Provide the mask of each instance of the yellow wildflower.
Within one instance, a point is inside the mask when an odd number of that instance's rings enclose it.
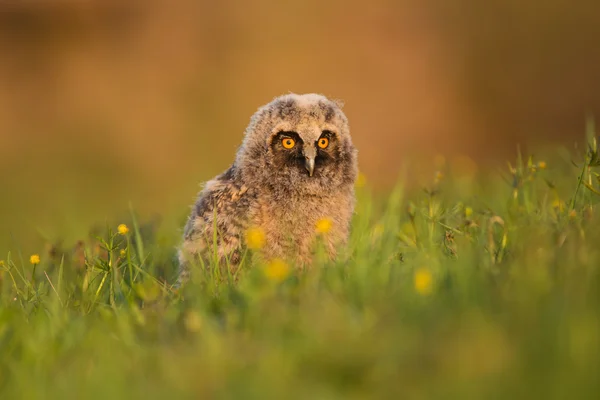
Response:
[[[40,263],[40,256],[38,254],[34,254],[30,256],[30,263],[34,265],[36,265]]]
[[[333,221],[329,218],[325,217],[318,220],[315,228],[317,233],[323,234],[327,234],[331,229],[333,224]]]
[[[355,182],[355,186],[359,188],[365,186],[367,180],[365,174],[359,172]]]
[[[125,235],[129,232],[129,228],[124,224],[120,224],[117,229],[119,234],[121,235]]]
[[[544,170],[542,169],[546,169],[547,165],[545,161],[542,161],[538,162],[538,168]]]
[[[432,293],[433,287],[433,277],[430,271],[426,268],[420,268],[415,271],[414,278],[414,285],[415,289],[419,294],[424,295],[428,295]]]
[[[266,237],[264,232],[261,228],[255,227],[256,228],[251,228],[247,230],[245,235],[246,243],[247,247],[251,249],[260,249],[264,247],[266,241]]]
[[[279,259],[273,259],[266,267],[264,271],[267,278],[272,281],[279,282],[285,280],[288,276],[290,272],[290,268],[283,260]]]
[[[120,257],[122,258],[125,258],[127,254],[125,249],[121,249],[119,255],[120,253]]]
[[[473,213],[473,209],[470,207],[466,207],[464,211],[465,215],[465,218],[467,218],[471,217]]]
[[[4,267],[5,265],[5,261],[4,260],[0,260],[0,267]]]

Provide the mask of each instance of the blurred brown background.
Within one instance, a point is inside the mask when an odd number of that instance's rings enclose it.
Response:
[[[0,2],[0,250],[11,247],[11,232],[21,247],[30,234],[75,236],[92,222],[112,220],[126,209],[129,200],[143,213],[157,213],[180,223],[201,182],[228,167],[250,116],[260,106],[283,92],[317,92],[344,100],[355,141],[360,150],[360,166],[375,186],[391,183],[406,157],[465,154],[483,162],[512,158],[517,143],[580,140],[586,114],[600,112],[600,3],[594,0],[522,0],[439,0],[305,1],[301,2],[251,1],[228,1],[4,0]]]

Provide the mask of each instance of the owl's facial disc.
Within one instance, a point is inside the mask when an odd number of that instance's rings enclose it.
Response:
[[[282,168],[295,170],[306,177],[314,179],[322,175],[323,171],[329,167],[334,161],[336,152],[336,134],[329,130],[324,130],[316,134],[299,133],[293,130],[279,130],[272,137],[270,146],[275,159],[275,164]]]
[[[252,117],[250,123],[246,129],[243,143],[236,156],[236,165],[243,181],[256,183],[256,187],[273,193],[291,195],[326,196],[336,190],[352,191],[357,172],[357,153],[352,143],[347,119],[341,109],[341,105],[319,95],[299,95],[292,94],[279,97],[259,109]]]

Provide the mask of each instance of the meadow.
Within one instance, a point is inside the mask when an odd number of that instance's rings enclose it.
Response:
[[[357,184],[358,203],[349,245],[335,262],[327,260],[316,245],[314,267],[301,272],[282,261],[261,265],[250,257],[264,245],[258,236],[236,275],[213,268],[195,268],[191,282],[178,291],[171,287],[176,275],[175,248],[181,234],[132,215],[118,224],[95,227],[80,242],[50,246],[34,254],[23,254],[18,247],[0,257],[0,399],[214,398],[298,398],[331,399],[378,398],[593,398],[600,389],[600,243],[598,204],[600,197],[600,158],[592,127],[578,148],[548,151],[541,157],[524,154],[497,168],[480,168],[471,161],[449,166],[441,156],[435,162],[437,171],[428,182],[416,187],[404,185],[412,167],[407,164],[396,188],[384,195],[370,190],[369,177],[361,176]],[[327,236],[327,222],[314,228]]]

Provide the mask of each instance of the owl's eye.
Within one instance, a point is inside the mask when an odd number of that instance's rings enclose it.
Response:
[[[318,140],[318,146],[323,149],[327,148],[329,144],[329,139],[325,137],[323,137]]]
[[[288,149],[292,149],[295,145],[295,141],[293,139],[289,138],[283,138],[282,140],[282,144],[284,148]]]

